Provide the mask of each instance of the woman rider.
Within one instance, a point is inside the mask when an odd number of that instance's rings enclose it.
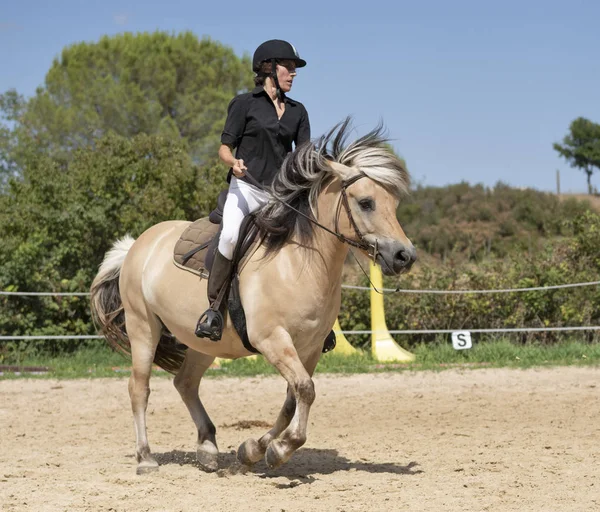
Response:
[[[306,63],[290,43],[282,40],[270,40],[261,44],[256,50],[253,57],[253,70],[256,74],[254,81],[256,86],[253,91],[236,96],[230,103],[218,153],[221,160],[230,167],[228,178],[230,184],[223,212],[222,229],[208,283],[209,308],[201,317],[196,328],[196,335],[218,341],[222,336],[223,318],[215,302],[222,287],[228,285],[232,264],[233,253],[238,239],[240,226],[245,216],[255,211],[267,202],[269,195],[251,183],[245,171],[264,188],[271,185],[287,154],[292,151],[292,142],[297,147],[310,139],[310,127],[308,114],[304,106],[286,95],[291,90],[297,68],[304,67]]]

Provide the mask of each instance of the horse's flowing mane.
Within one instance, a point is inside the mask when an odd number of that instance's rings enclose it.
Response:
[[[393,153],[383,133],[382,125],[351,143],[347,143],[348,135],[351,130],[351,119],[347,118],[342,122],[336,125],[331,131],[314,142],[307,142],[288,155],[274,181],[270,190],[274,197],[256,213],[256,221],[262,233],[264,245],[268,254],[278,251],[294,236],[301,244],[306,245],[312,240],[315,225],[305,218],[286,206],[281,201],[285,202],[313,219],[317,218],[317,199],[320,192],[335,176],[326,161],[330,160],[356,169],[397,196],[407,192],[410,181],[409,175],[402,160]]]

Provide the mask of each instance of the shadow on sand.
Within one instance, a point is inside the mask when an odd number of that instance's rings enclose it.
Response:
[[[405,465],[392,462],[381,463],[365,461],[352,461],[340,455],[336,449],[317,449],[309,448],[298,450],[288,462],[279,468],[270,470],[262,460],[250,469],[241,466],[237,461],[235,452],[223,453],[219,455],[219,476],[249,472],[263,478],[270,478],[285,477],[291,480],[300,479],[301,483],[311,483],[317,479],[312,475],[327,475],[341,471],[357,471],[369,473],[387,473],[401,475],[413,475],[423,473],[418,467],[418,462],[410,462]],[[171,464],[195,466],[199,468],[195,452],[186,452],[178,450],[174,450],[170,452],[153,454],[160,466]]]

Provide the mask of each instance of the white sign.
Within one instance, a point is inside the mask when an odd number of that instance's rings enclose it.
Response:
[[[472,347],[471,333],[468,331],[456,331],[451,334],[453,348],[457,350],[461,350],[473,348]]]

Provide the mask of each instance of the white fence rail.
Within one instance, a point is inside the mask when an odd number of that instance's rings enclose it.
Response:
[[[536,291],[543,291],[600,285],[600,281],[587,282],[537,287],[502,289],[472,290],[396,289],[383,288],[379,291],[386,293],[423,294],[477,294],[514,293]],[[600,326],[574,326],[572,327],[538,327],[473,329],[462,327],[458,329],[393,330],[388,330],[388,334],[449,334],[461,329],[473,333],[505,333],[528,332],[556,332],[579,331],[591,331],[600,330]],[[0,336],[0,341],[17,340],[71,340],[102,339],[104,336],[92,335],[24,335],[20,336]],[[0,296],[89,296],[89,292],[20,292],[0,291]],[[370,330],[348,330],[341,332],[345,335],[371,334],[379,332]],[[353,289],[369,291],[370,287],[347,285],[341,285],[345,289]]]
[[[91,294],[88,292],[18,292],[0,291],[0,295],[11,296],[88,296]]]
[[[447,290],[425,289],[402,289],[382,288],[380,291],[387,293],[422,294],[481,294],[504,293],[513,293],[535,291],[543,291],[600,285],[600,281],[587,282],[537,287],[498,289],[468,290]],[[11,296],[90,296],[89,292],[13,292],[0,290],[0,295]],[[342,289],[353,289],[369,291],[371,287],[348,285],[342,285]]]
[[[374,334],[379,332],[393,334],[450,334],[457,331],[468,331],[472,333],[506,333],[529,332],[558,332],[581,331],[593,331],[600,330],[600,326],[573,326],[573,327],[505,328],[474,329],[466,328],[447,329],[403,330],[374,331],[372,330],[344,330],[340,331],[345,335]],[[22,336],[0,336],[0,341],[19,340],[74,340],[97,339],[103,339],[105,336],[93,335],[24,335]]]
[[[543,291],[561,289],[600,285],[600,281],[591,281],[593,282],[576,283],[559,285],[555,285],[539,287],[518,288],[500,289],[468,290],[447,290],[425,289],[398,289],[383,288],[379,291],[386,293],[423,294],[481,294],[504,293],[510,293],[534,291]],[[370,287],[347,285],[342,285],[342,288],[349,289],[370,290]]]
[[[17,340],[73,340],[96,339],[103,339],[105,336],[93,335],[23,335],[21,336],[0,336],[0,341]]]

